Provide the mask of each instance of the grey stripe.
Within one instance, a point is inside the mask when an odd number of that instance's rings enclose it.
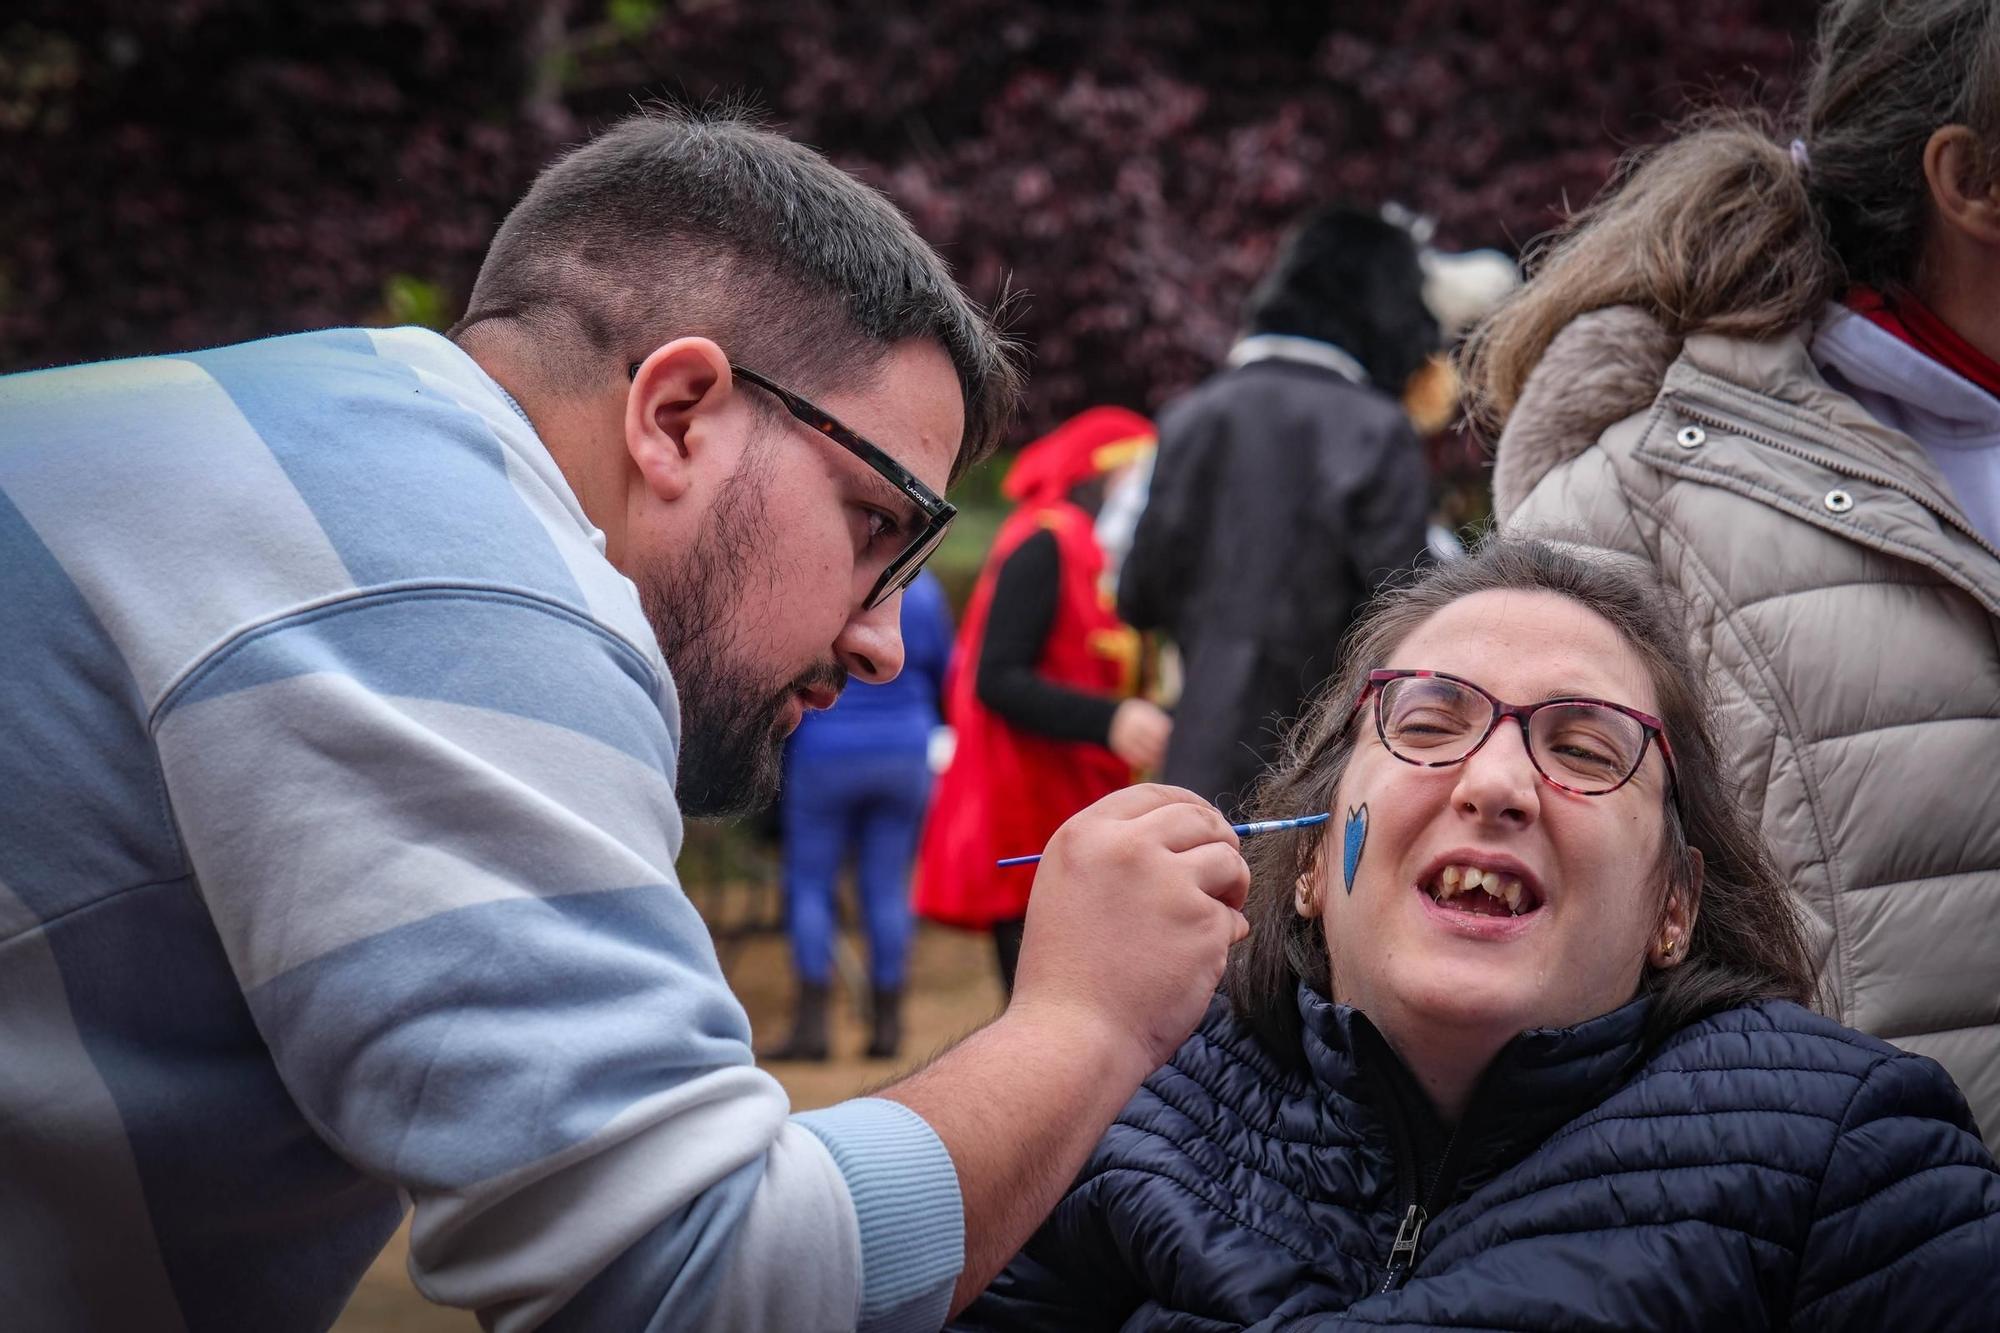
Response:
[[[19,1328],[140,1329],[174,1333],[186,1327],[160,1253],[120,1112],[78,1035],[58,965],[38,931],[0,943],[0,1112],[0,1311]],[[20,899],[0,884],[0,922],[28,914]]]
[[[818,1136],[790,1122],[770,1151],[764,1181],[734,1236],[731,1261],[718,1282],[702,1328],[737,1333],[778,1329],[846,1333],[857,1326],[861,1299],[861,1245],[857,1219],[844,1179]]]
[[[673,865],[683,830],[666,776],[609,746],[559,726],[465,705],[374,695],[350,678],[324,674],[289,678],[174,710],[160,724],[160,750],[184,836],[204,891],[238,976],[247,990],[333,949],[446,911],[503,899],[676,881]]]
[[[662,1220],[711,1186],[761,1156],[778,1137],[806,1133],[787,1125],[785,1093],[768,1074],[750,1065],[718,1070],[636,1103],[589,1139],[546,1159],[452,1194],[417,1195],[411,1237],[412,1275],[424,1294],[442,1303],[480,1309],[497,1333],[532,1330]],[[822,1148],[817,1160],[803,1147],[785,1194],[797,1193],[816,1215],[827,1186],[814,1172],[838,1173]],[[859,1284],[858,1241],[852,1279]],[[766,1268],[767,1281],[782,1268]]]

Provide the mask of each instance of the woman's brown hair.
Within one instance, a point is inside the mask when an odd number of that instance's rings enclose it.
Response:
[[[1629,156],[1600,195],[1530,257],[1531,280],[1470,336],[1461,355],[1471,411],[1484,430],[1499,432],[1554,336],[1581,314],[1615,305],[1638,305],[1675,338],[1705,331],[1760,340],[1785,333],[1857,282],[1891,293],[1913,281],[1929,212],[1923,148],[1937,128],[1963,123],[1986,149],[1989,176],[2000,144],[2000,6],[1989,0],[1833,0],[1824,11],[1797,129],[1783,133],[1764,117],[1732,112],[1699,118],[1668,144]]]
[[[1433,614],[1466,596],[1496,590],[1548,592],[1567,598],[1607,620],[1642,659],[1655,690],[1658,712],[1673,747],[1677,783],[1663,817],[1662,877],[1669,888],[1698,895],[1698,911],[1683,962],[1668,969],[1646,969],[1639,990],[1652,998],[1647,1030],[1656,1038],[1712,1012],[1768,999],[1810,1000],[1813,971],[1795,909],[1725,771],[1707,690],[1668,595],[1651,573],[1631,557],[1529,539],[1490,537],[1468,557],[1434,567],[1403,587],[1384,591],[1349,636],[1340,672],[1286,737],[1279,759],[1253,796],[1250,819],[1274,819],[1328,810],[1358,740],[1372,738],[1365,716],[1348,725],[1350,713],[1370,670],[1396,665],[1390,654]],[[1318,874],[1328,824],[1269,835],[1244,843],[1253,881],[1245,909],[1250,931],[1232,955],[1224,984],[1234,1009],[1275,1055],[1299,1059],[1298,985],[1302,982],[1330,998],[1332,985],[1322,919],[1301,917],[1294,908],[1294,886],[1301,874]],[[1689,849],[1701,854],[1698,890]]]

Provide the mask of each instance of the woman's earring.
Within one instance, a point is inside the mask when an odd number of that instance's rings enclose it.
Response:
[[[1671,960],[1680,945],[1677,937],[1669,936],[1663,943],[1661,950],[1663,959]]]

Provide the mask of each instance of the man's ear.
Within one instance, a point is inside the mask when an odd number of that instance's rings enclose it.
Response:
[[[1975,132],[1966,126],[1953,124],[1936,129],[1924,146],[1923,165],[1930,196],[1940,219],[1969,238],[1990,246],[2000,246],[2000,172],[1994,169],[2000,166],[1982,147]]]
[[[704,337],[683,337],[663,345],[639,364],[627,394],[624,421],[625,448],[649,491],[658,500],[671,501],[684,494],[692,483],[693,469],[703,452],[718,443],[723,410],[734,394],[734,382],[727,357],[716,343]]]

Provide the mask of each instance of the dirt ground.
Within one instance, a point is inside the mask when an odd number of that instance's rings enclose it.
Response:
[[[844,937],[841,952],[842,985],[834,1028],[835,1059],[823,1065],[773,1064],[768,1067],[786,1088],[797,1111],[831,1104],[879,1085],[989,1019],[1002,1002],[990,944],[987,937],[921,926],[913,946],[903,1059],[897,1062],[865,1060],[860,1053],[866,1042],[859,1006],[850,998],[862,989],[861,946],[855,936]],[[366,1275],[349,1306],[334,1326],[334,1333],[475,1333],[479,1326],[469,1314],[433,1306],[416,1293],[407,1276],[407,1223]],[[723,948],[729,980],[747,1008],[758,1043],[781,1038],[788,1023],[792,981],[787,946],[779,934],[759,934]]]

